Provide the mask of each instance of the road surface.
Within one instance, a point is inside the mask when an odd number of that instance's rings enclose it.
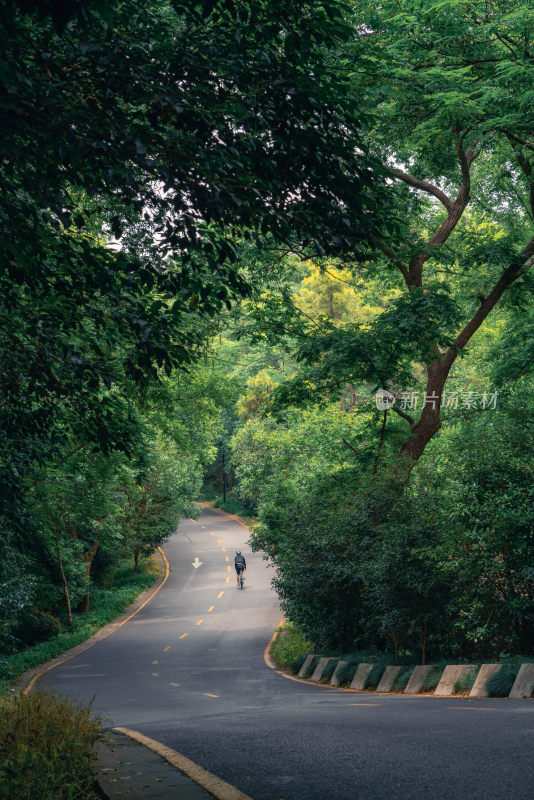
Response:
[[[134,618],[104,640],[43,676],[38,683],[91,704],[111,725],[134,729],[176,750],[257,800],[379,800],[394,797],[400,800],[531,800],[534,795],[534,701],[488,700],[378,695],[340,691],[291,681],[264,665],[263,651],[281,617],[280,607],[270,587],[271,569],[245,545],[249,532],[237,522],[206,508],[197,521],[185,520],[164,547],[171,569],[169,578],[153,599]],[[244,591],[236,588],[233,558],[238,546],[246,554],[248,570]]]

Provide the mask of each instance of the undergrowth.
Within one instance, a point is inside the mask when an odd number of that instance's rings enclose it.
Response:
[[[312,650],[312,645],[301,632],[297,629],[288,621],[285,626],[281,626],[278,630],[277,635],[271,646],[270,653],[275,662],[282,668],[291,668],[300,656],[304,656]],[[302,664],[303,658],[299,668]]]
[[[92,800],[97,800],[100,795],[95,791],[91,763],[94,747],[103,734],[99,720],[92,718],[90,711],[71,700],[63,700],[51,694],[37,691],[29,696],[19,694],[5,695],[0,700],[0,800]]]

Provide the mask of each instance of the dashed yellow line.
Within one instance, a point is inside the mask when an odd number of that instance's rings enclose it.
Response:
[[[208,613],[211,613],[213,611],[214,607],[213,605],[208,609]]]
[[[227,570],[230,571],[231,571],[231,567],[229,566],[227,566]]]
[[[217,542],[221,544],[222,544],[222,540],[221,539],[217,539]]]
[[[158,660],[154,660],[152,663],[152,665],[157,665],[159,663]]]
[[[377,703],[350,703],[347,705],[354,706],[378,706],[381,704]]]
[[[171,649],[171,645],[169,645],[164,648],[164,652],[166,652]]]
[[[212,698],[218,698],[219,696],[214,694],[206,693],[204,693],[204,695]]]
[[[169,685],[176,687],[178,687],[182,684],[172,682],[171,681]]]
[[[195,624],[198,626],[202,624],[203,620],[201,619],[199,619]]]
[[[222,547],[222,551],[225,552],[226,552],[226,548],[224,547]]]
[[[226,583],[228,583],[230,581],[230,577],[227,577],[226,579]]]
[[[155,672],[153,672],[152,675],[154,677],[158,677],[159,675],[159,673]]]
[[[217,599],[219,599],[223,596],[224,592],[225,591],[222,591],[218,594]]]
[[[206,529],[206,526],[205,525],[201,525],[202,528]]]
[[[182,634],[179,638],[179,639],[183,639],[189,635],[188,633],[186,633]]]
[[[215,536],[215,533],[211,532],[210,531],[210,535]]]
[[[229,561],[229,557],[227,556],[225,556],[227,563]]]

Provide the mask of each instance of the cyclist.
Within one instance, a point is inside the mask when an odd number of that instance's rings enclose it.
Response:
[[[245,576],[246,566],[246,562],[245,558],[239,549],[236,552],[234,561],[236,573],[237,583],[238,588],[239,586],[239,581],[241,571],[243,573],[243,577]]]

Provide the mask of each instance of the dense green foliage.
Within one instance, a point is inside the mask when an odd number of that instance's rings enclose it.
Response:
[[[421,657],[494,658],[504,654],[534,655],[534,557],[532,400],[534,217],[534,123],[532,98],[534,9],[520,0],[428,0],[166,3],[34,2],[16,3],[0,2],[0,23],[8,33],[0,46],[2,200],[0,471],[2,539],[0,545],[0,638],[5,648],[17,648],[51,635],[78,608],[87,613],[92,588],[110,583],[118,560],[128,553],[136,562],[161,543],[191,506],[204,477],[224,507],[259,515],[251,542],[277,566],[274,584],[289,618],[315,646]],[[389,391],[390,407],[378,408],[372,396],[378,388]]]

